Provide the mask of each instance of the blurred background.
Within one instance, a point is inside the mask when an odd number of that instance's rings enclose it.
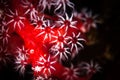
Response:
[[[96,30],[91,30],[91,31],[87,33],[87,38],[88,36],[89,41],[86,47],[79,56],[80,57],[82,57],[79,59],[85,60],[83,59],[88,60],[93,59],[99,62],[102,68],[101,72],[99,72],[93,76],[91,80],[120,80],[120,73],[119,75],[120,69],[120,46],[119,48],[120,42],[120,10],[120,6],[119,0],[74,0],[75,6],[76,7],[78,11],[82,8],[87,8],[93,11],[93,14],[98,14],[99,16],[100,21],[101,19],[102,24],[98,24],[98,26]]]

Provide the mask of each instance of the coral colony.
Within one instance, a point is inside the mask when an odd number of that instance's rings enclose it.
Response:
[[[89,11],[86,9],[82,9],[80,13],[76,11],[74,7],[75,5],[74,3],[69,0],[11,0],[9,4],[8,3],[8,2],[4,0],[0,0],[0,62],[6,64],[8,63],[11,57],[9,56],[13,56],[14,60],[15,67],[14,67],[16,71],[23,75],[27,71],[26,68],[27,65],[31,65],[31,69],[33,73],[34,79],[32,80],[89,80],[90,78],[95,72],[100,70],[100,66],[96,63],[94,61],[77,63],[77,64],[72,63],[71,60],[75,58],[79,53],[80,55],[80,50],[82,50],[87,40],[85,33],[90,31],[92,27],[93,28],[96,28],[96,23],[99,22],[96,18],[98,16],[93,16],[91,11]],[[83,70],[85,72],[84,76],[80,76]],[[69,66],[66,66],[62,63],[67,63],[68,61]],[[67,8],[68,8],[72,11],[67,12]]]

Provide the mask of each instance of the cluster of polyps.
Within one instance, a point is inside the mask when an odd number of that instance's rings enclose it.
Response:
[[[79,80],[81,79],[80,75],[82,69],[86,70],[86,75],[88,75],[97,71],[101,68],[96,63],[94,67],[92,62],[90,66],[88,63],[83,63],[79,66],[74,66],[71,62],[71,66],[70,68],[63,66],[62,61],[70,61],[78,54],[80,50],[84,48],[83,42],[84,44],[86,41],[84,37],[84,33],[89,31],[91,27],[96,27],[96,24],[94,24],[98,21],[94,19],[97,17],[95,16],[92,17],[92,13],[82,9],[81,13],[74,12],[74,4],[68,0],[39,0],[39,2],[36,1],[35,3],[38,3],[37,6],[31,2],[27,0],[15,0],[17,1],[13,1],[15,10],[12,10],[8,9],[8,11],[3,12],[7,14],[5,16],[4,14],[4,19],[1,24],[2,27],[0,31],[0,41],[4,42],[3,43],[1,47],[0,45],[0,54],[7,51],[4,51],[4,49],[1,49],[6,45],[10,45],[9,40],[10,37],[12,32],[9,33],[9,29],[13,29],[12,31],[17,33],[23,40],[24,42],[24,46],[22,43],[22,47],[17,47],[16,50],[15,61],[16,66],[15,69],[20,71],[20,73],[24,74],[27,65],[30,64],[32,65],[32,69],[34,72],[35,80],[46,80],[54,78],[54,76],[62,80]],[[44,11],[48,8],[49,12],[53,7],[54,11],[54,16],[44,14]],[[67,6],[73,9],[73,13],[70,14],[66,13],[66,6]],[[14,4],[18,2],[20,2],[17,7]],[[3,23],[7,22],[6,23],[6,24]],[[0,60],[2,59],[1,57]],[[80,66],[83,65],[82,67]]]

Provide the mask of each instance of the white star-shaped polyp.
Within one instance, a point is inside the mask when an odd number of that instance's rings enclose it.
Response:
[[[48,21],[44,20],[44,16],[40,17],[38,16],[35,20],[34,18],[34,22],[32,24],[36,26],[35,29],[35,30],[38,29],[42,29],[42,27],[46,25],[45,21],[46,22]]]
[[[97,20],[96,19],[98,15],[96,15],[92,16],[92,12],[91,11],[87,13],[84,12],[84,17],[81,17],[81,19],[85,21],[84,24],[85,27],[87,27],[87,30],[90,30],[91,27],[96,28],[98,26],[95,24],[100,23],[100,22],[101,21]]]
[[[58,12],[58,13],[63,14],[66,12],[66,5],[74,10],[74,4],[72,2],[70,2],[70,0],[54,0],[54,2],[51,4],[54,5],[56,7],[54,11],[54,13],[57,13],[58,10],[60,10],[60,12]],[[61,9],[61,10],[60,9]]]
[[[8,32],[9,30],[9,28],[5,29],[5,27],[3,25],[2,28],[0,31],[0,40],[1,38],[3,42],[3,46],[5,43],[8,43],[8,38],[10,38],[10,36]]]
[[[85,20],[84,19],[87,14],[87,9],[85,8],[83,8],[79,14],[77,11],[74,11],[73,13],[74,17],[75,17],[81,20]]]
[[[63,17],[59,15],[57,16],[61,19],[59,21],[55,21],[58,23],[63,25],[60,27],[60,29],[64,27],[66,27],[66,31],[67,31],[69,27],[77,29],[77,27],[75,26],[77,22],[78,21],[73,21],[73,13],[69,19],[69,17],[67,13],[65,13],[66,18]]]
[[[35,79],[33,80],[46,80],[44,77],[40,76],[39,76]]]
[[[50,20],[49,22],[48,20],[44,27],[42,27],[42,32],[39,33],[36,37],[40,36],[44,34],[45,34],[44,40],[43,41],[47,39],[50,39],[50,41],[53,33],[54,35],[53,27],[54,29],[55,25],[51,26],[50,24]]]
[[[4,62],[2,63],[5,64],[8,62],[6,61],[10,61],[10,55],[11,57],[10,53],[7,52],[7,48],[3,49],[4,48],[0,47],[0,62]]]
[[[90,63],[91,64],[84,62],[80,65],[84,65],[83,69],[86,69],[87,70],[87,74],[92,72],[93,73],[97,73],[95,72],[100,71],[101,67],[100,68],[99,64],[95,63],[94,64],[92,60]]]
[[[16,60],[15,61],[16,65],[15,69],[20,71],[20,73],[24,74],[25,68],[25,67],[27,64],[26,60],[28,59],[26,55],[24,54],[18,54],[20,55],[16,56]]]
[[[15,63],[18,65],[15,67],[17,71],[18,69],[20,72],[20,73],[24,74],[25,68],[26,64],[27,66],[27,61],[28,59],[26,51],[28,51],[24,49],[24,47],[21,48],[23,49],[19,48],[18,49],[16,52],[18,52],[18,55],[16,57]]]
[[[23,3],[22,7],[24,8],[28,8],[27,9],[25,12],[25,14],[29,14],[28,13],[30,14],[30,19],[31,21],[35,19],[36,18],[37,18],[38,11],[36,10],[32,3],[27,0],[22,0],[22,5]]]
[[[84,20],[84,19],[87,15],[87,8],[83,8],[79,14],[78,12],[78,16],[75,16],[78,18],[82,20]]]
[[[35,68],[31,68],[36,72],[40,72],[41,71],[41,67],[39,66],[35,66]]]
[[[56,60],[51,60],[51,57],[49,55],[47,59],[45,59],[45,58],[41,56],[40,58],[41,58],[38,62],[39,65],[41,65],[41,71],[44,71],[42,72],[47,79],[48,75],[51,75],[51,70],[55,70],[54,71],[56,70],[53,65],[56,63]],[[41,61],[41,59],[42,59],[42,60]]]
[[[63,49],[64,45],[65,43],[66,45],[68,38],[66,35],[68,33],[61,34],[60,31],[56,31],[58,32],[58,36],[51,36],[56,39],[54,39],[54,40],[49,43],[55,43],[57,47],[62,47]]]
[[[17,26],[20,30],[22,26],[23,28],[24,26],[23,20],[25,20],[25,17],[19,16],[18,12],[19,11],[15,10],[15,13],[10,10],[9,9],[10,12],[11,13],[6,15],[8,16],[12,19],[11,20],[7,22],[7,25],[11,23],[13,23],[14,30]]]
[[[39,1],[38,7],[42,8],[41,7],[43,8],[39,11],[42,12],[47,8],[50,10],[53,3],[53,0],[39,0]]]
[[[69,48],[64,47],[60,47],[56,46],[55,48],[56,48],[54,52],[57,52],[55,53],[54,53],[54,57],[58,56],[59,54],[59,59],[61,60],[65,58],[68,59],[68,55],[67,54],[71,55],[69,54],[71,54]],[[51,51],[51,53],[53,49],[54,50],[53,48]]]
[[[70,68],[65,68],[65,71],[62,76],[66,79],[64,80],[74,80],[79,79],[79,75],[78,77],[79,73],[79,68],[74,68],[73,63]]]
[[[75,18],[80,18],[80,14],[76,11],[75,12],[74,10],[73,15]]]
[[[24,47],[26,46],[22,46],[22,48],[20,48],[18,47],[16,51],[17,53],[22,54],[28,54],[28,52],[29,50]]]
[[[68,42],[69,46],[70,44],[71,46],[70,50],[73,51],[74,47],[76,51],[78,54],[78,52],[79,48],[78,50],[79,46],[83,48],[83,46],[80,42],[80,41],[84,41],[86,40],[80,37],[81,33],[80,32],[76,35],[73,31],[72,33],[72,38],[71,36],[69,37],[70,41]]]

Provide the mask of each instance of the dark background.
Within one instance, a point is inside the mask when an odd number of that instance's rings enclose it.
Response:
[[[84,7],[88,7],[87,8],[92,10],[94,14],[99,14],[99,16],[102,20],[104,22],[100,25],[98,25],[97,31],[97,35],[100,42],[97,44],[95,44],[91,46],[87,46],[84,51],[84,55],[82,56],[86,57],[90,57],[86,59],[93,58],[97,60],[101,63],[102,67],[102,71],[100,72],[99,72],[93,76],[91,80],[120,80],[120,49],[119,44],[120,46],[120,5],[119,7],[120,3],[119,0],[74,0],[76,5],[75,5],[78,11],[82,8]],[[110,47],[109,51],[112,57],[114,57],[111,59],[107,59],[109,58],[103,57],[103,56],[105,52],[105,48],[108,44]],[[99,55],[99,59],[98,57]]]

